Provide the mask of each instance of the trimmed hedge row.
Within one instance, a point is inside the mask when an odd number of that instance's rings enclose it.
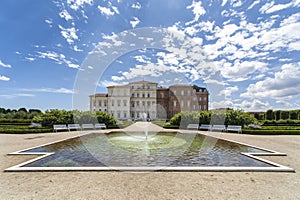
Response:
[[[19,134],[36,133],[44,133],[51,132],[54,130],[51,128],[19,128],[16,127],[12,128],[4,128],[6,129],[0,128],[0,133],[3,134]]]
[[[24,125],[30,124],[32,120],[30,119],[12,119],[0,118],[0,124],[15,124],[13,125],[18,124],[23,124],[21,125],[26,124]]]
[[[263,122],[263,126],[300,126],[300,120],[266,120],[264,121]]]
[[[300,135],[300,130],[266,130],[262,129],[258,130],[244,129],[242,130],[242,134],[246,134],[261,135]]]

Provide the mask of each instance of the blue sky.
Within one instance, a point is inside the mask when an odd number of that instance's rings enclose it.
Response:
[[[106,92],[105,87],[114,84],[121,84],[137,80],[157,81],[160,85],[165,86],[174,83],[194,83],[208,88],[212,94],[216,90],[208,84],[214,83],[222,88],[215,96],[222,96],[222,98],[211,97],[210,108],[222,107],[241,108],[247,111],[263,111],[267,109],[300,109],[300,0],[269,1],[213,0],[208,1],[174,0],[129,1],[121,0],[100,1],[92,0],[57,0],[51,1],[29,0],[3,0],[0,4],[0,107],[11,108],[35,108],[43,110],[55,108],[62,109],[74,109],[73,100],[79,75],[85,69],[106,68],[102,75],[97,74],[97,83],[91,82],[90,87],[96,92]],[[105,48],[106,43],[118,39],[122,32],[148,28],[150,27],[165,29],[180,34],[189,39],[201,49],[205,63],[200,67],[194,62],[200,54],[189,55],[189,49],[183,45],[179,48],[140,49],[121,55],[107,66],[83,66],[96,47]],[[217,74],[220,79],[215,80],[211,74]]]

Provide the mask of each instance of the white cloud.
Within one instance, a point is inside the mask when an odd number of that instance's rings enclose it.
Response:
[[[10,79],[10,78],[3,75],[0,75],[0,81],[9,81]]]
[[[198,21],[200,16],[204,15],[206,12],[206,11],[202,5],[202,2],[200,1],[196,2],[193,0],[192,4],[188,6],[187,5],[187,9],[192,9],[193,15],[194,13],[194,17],[193,21],[189,22],[191,23],[196,22]]]
[[[221,95],[225,95],[225,97],[231,97],[232,93],[238,91],[239,90],[238,86],[234,86],[232,87],[226,87],[218,94]]]
[[[74,42],[74,40],[78,40],[78,37],[76,33],[76,29],[74,27],[70,28],[65,28],[60,25],[59,26],[60,30],[61,28],[61,34],[66,40],[69,44],[75,43]]]
[[[233,8],[234,7],[239,7],[244,3],[240,0],[231,0],[231,2],[230,2]]]
[[[20,93],[22,94],[1,94],[0,97],[3,97],[7,99],[10,99],[22,97],[33,97],[36,95],[30,94]]]
[[[258,61],[244,61],[242,62],[238,60],[236,60],[233,65],[231,63],[227,63],[221,62],[218,64],[222,66],[219,66],[222,76],[228,79],[232,79],[230,81],[234,82],[247,80],[247,76],[252,74],[257,71],[265,71],[267,66],[267,63],[262,62]]]
[[[67,3],[71,9],[76,10],[80,9],[78,8],[83,8],[85,4],[91,5],[93,4],[93,0],[67,0]]]
[[[130,22],[130,23],[133,29],[134,28],[140,23],[140,21],[137,17],[133,17],[135,18],[131,21]]]
[[[112,7],[112,9],[108,7],[100,6],[99,4],[98,9],[100,10],[101,14],[107,16],[107,17],[112,16],[115,14],[119,14],[119,12],[117,8],[116,7]]]
[[[141,63],[150,63],[150,60],[152,60],[144,55],[136,55],[138,56],[134,56],[135,60]]]
[[[294,14],[290,16],[289,17],[284,19],[280,24],[280,26],[284,26],[292,24],[300,21],[300,13],[295,13],[297,14]]]
[[[25,57],[26,60],[31,61],[35,61],[36,59],[37,58],[29,57]]]
[[[141,8],[141,4],[138,2],[137,1],[134,5],[133,3],[131,7],[135,9],[140,10]]]
[[[0,66],[7,68],[11,68],[11,66],[12,65],[8,64],[3,63],[0,59]]]
[[[269,102],[264,102],[260,100],[256,99],[252,100],[254,101],[248,101],[244,100],[241,104],[238,104],[234,105],[238,108],[241,108],[247,111],[264,111],[271,108],[271,106]]]
[[[249,9],[251,9],[256,5],[260,3],[260,0],[257,0],[253,2],[248,8]]]
[[[222,0],[222,5],[220,6],[222,6],[226,5],[227,1],[228,0]]]
[[[264,80],[257,82],[254,84],[250,84],[245,93],[241,94],[241,97],[252,98],[252,99],[257,98],[259,99],[264,98],[278,98],[291,97],[295,97],[300,95],[300,78],[299,80],[300,74],[300,62],[298,63],[290,64],[286,64],[281,67],[281,71],[275,73],[273,78],[269,77]]]
[[[47,58],[51,60],[53,60],[58,64],[66,64],[68,67],[73,68],[79,68],[81,67],[77,64],[73,63],[69,60],[67,60],[64,54],[59,54],[55,52],[51,51],[46,51],[48,52],[36,52],[38,53],[38,57],[41,58]]]
[[[59,89],[51,88],[42,88],[38,89],[33,88],[29,89],[19,89],[22,91],[38,92],[47,93],[57,93],[68,94],[72,94],[74,93],[73,90],[64,88],[57,88]]]
[[[69,13],[67,10],[63,10],[63,11],[59,13],[59,16],[67,21],[70,20],[74,19],[73,18]]]

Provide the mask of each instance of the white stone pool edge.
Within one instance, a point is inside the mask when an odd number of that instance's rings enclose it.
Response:
[[[95,131],[91,132],[86,132],[82,134],[51,142],[33,147],[28,148],[7,154],[10,155],[41,155],[37,157],[24,162],[14,166],[8,168],[3,171],[8,172],[15,172],[38,171],[134,171],[150,171],[148,172],[155,171],[188,171],[211,172],[296,172],[293,168],[288,167],[259,157],[257,156],[286,156],[286,154],[271,150],[240,142],[232,140],[218,137],[220,133],[181,130],[175,129],[173,130],[169,129],[165,129],[160,132],[173,132],[199,134],[205,135],[213,138],[217,140],[223,140],[251,147],[265,151],[268,151],[265,153],[248,153],[240,152],[244,155],[256,160],[272,165],[274,167],[222,167],[218,166],[214,167],[191,167],[187,166],[173,167],[160,166],[142,167],[113,167],[109,166],[95,167],[25,167],[23,166],[49,156],[55,153],[55,152],[48,153],[44,152],[22,152],[36,148],[56,143],[70,139],[90,134],[95,133],[103,134],[116,131],[116,130],[109,130],[100,133]],[[118,129],[117,131],[123,131],[122,129]]]

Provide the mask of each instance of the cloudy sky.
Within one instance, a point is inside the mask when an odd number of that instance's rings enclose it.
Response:
[[[187,83],[207,87],[212,96],[210,107],[227,107],[243,109],[247,111],[263,111],[267,109],[300,109],[300,0],[263,1],[217,0],[196,1],[192,0],[151,0],[147,1],[119,0],[55,0],[51,1],[29,0],[3,0],[0,4],[0,107],[11,108],[36,108],[44,110],[53,108],[73,109],[73,97],[78,91],[80,81],[85,72],[94,74],[95,80],[91,81],[90,86],[94,92],[106,92],[105,86],[140,80],[156,81],[162,86],[178,83]],[[100,64],[108,52],[118,55],[106,65]],[[163,37],[151,37],[151,28],[165,30]],[[99,57],[99,62],[91,57],[94,53]],[[143,48],[138,48],[141,42],[148,44]],[[125,35],[130,33],[136,37],[132,39]],[[121,51],[125,44],[129,51]]]

